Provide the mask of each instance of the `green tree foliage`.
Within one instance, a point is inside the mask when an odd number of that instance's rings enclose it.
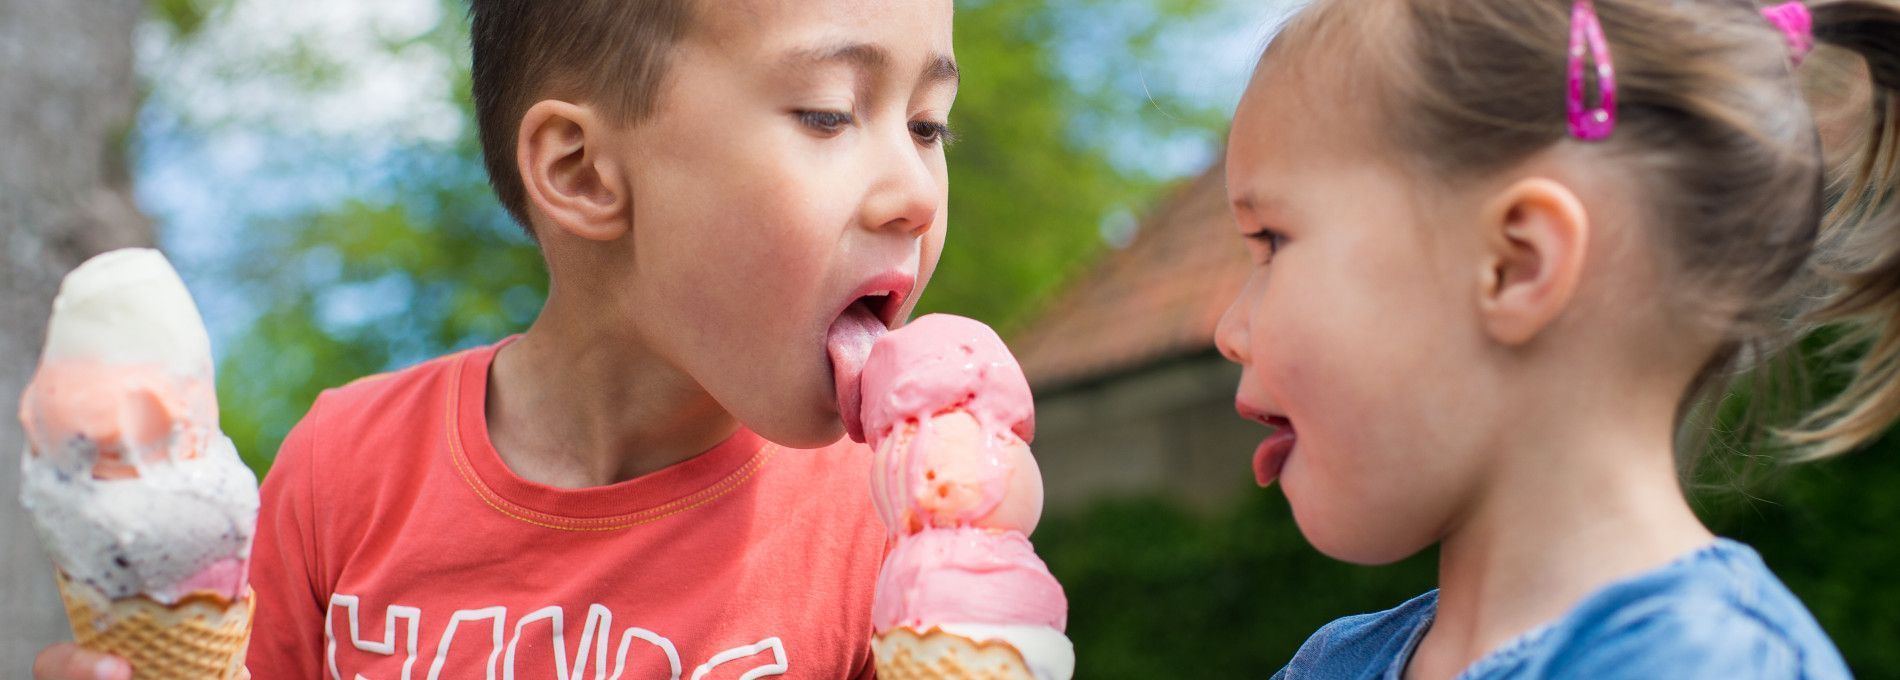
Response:
[[[1220,114],[1174,97],[1156,101],[1110,84],[1092,85],[1079,83],[1060,67],[1056,52],[1064,37],[1058,23],[1146,12],[1151,18],[1135,30],[1119,34],[1120,44],[1098,46],[1088,52],[1099,69],[1132,74],[1154,58],[1156,33],[1167,25],[1208,12],[1212,3],[1175,0],[1085,0],[1081,2],[992,2],[959,2],[956,24],[957,56],[964,75],[951,121],[963,139],[947,150],[951,170],[950,227],[942,262],[919,311],[947,311],[985,320],[1007,334],[1025,321],[1052,289],[1101,252],[1100,224],[1114,210],[1139,209],[1158,182],[1139,170],[1118,168],[1108,153],[1109,136],[1126,135],[1138,142],[1160,139],[1179,131],[1224,129]]]

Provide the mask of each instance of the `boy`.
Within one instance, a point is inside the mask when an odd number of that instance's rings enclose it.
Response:
[[[545,310],[523,335],[325,392],[287,439],[266,481],[252,570],[258,605],[248,667],[259,678],[441,677],[802,678],[870,677],[869,607],[885,534],[868,501],[868,450],[840,439],[840,413],[855,411],[856,371],[871,339],[906,318],[934,267],[944,234],[947,181],[941,144],[958,77],[951,53],[951,0],[893,3],[859,1],[473,0],[474,94],[487,165],[499,198],[543,248],[552,281]],[[126,677],[123,664],[61,645],[43,652],[35,669],[41,677]]]

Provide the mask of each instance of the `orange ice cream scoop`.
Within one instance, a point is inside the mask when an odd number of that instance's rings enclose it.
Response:
[[[140,466],[174,459],[195,459],[200,453],[202,429],[189,424],[214,417],[215,397],[209,384],[144,365],[120,365],[97,361],[68,360],[42,364],[21,399],[20,417],[29,437],[31,455],[52,457],[61,468],[88,467],[95,479],[119,479],[137,477]]]
[[[864,364],[862,376],[862,426],[877,452],[873,483],[874,500],[892,533],[906,535],[928,527],[979,527],[1030,533],[1039,520],[1043,498],[1040,473],[1027,444],[1033,433],[1033,398],[1019,364],[993,330],[976,320],[950,315],[926,315],[878,339]]]
[[[965,526],[1032,533],[1039,521],[1044,497],[1039,469],[1028,445],[1009,430],[987,435],[973,416],[963,410],[951,410],[920,421],[906,422],[881,439],[876,450],[873,486],[874,502],[893,533],[910,534],[931,526],[943,528]]]

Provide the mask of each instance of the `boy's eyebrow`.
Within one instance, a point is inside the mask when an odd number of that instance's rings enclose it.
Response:
[[[881,47],[865,43],[848,43],[842,44],[796,50],[791,54],[791,61],[813,64],[838,61],[847,63],[867,71],[878,69],[888,63],[890,59],[888,51]]]
[[[830,62],[844,62],[865,71],[875,71],[889,64],[891,60],[889,51],[882,47],[866,43],[847,43],[834,45],[796,50],[791,55],[789,61],[808,65]],[[960,71],[954,60],[947,55],[937,54],[932,56],[923,73],[926,83],[945,81],[956,83],[960,80]]]

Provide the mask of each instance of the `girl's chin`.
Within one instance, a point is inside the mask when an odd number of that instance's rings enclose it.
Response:
[[[1298,474],[1283,477],[1280,484],[1289,501],[1296,525],[1304,538],[1314,549],[1332,559],[1357,565],[1376,566],[1394,563],[1415,555],[1436,542],[1426,533],[1407,533],[1407,527],[1393,526],[1394,516],[1358,516],[1353,514],[1358,508],[1340,507],[1314,507],[1315,503],[1349,502],[1338,496],[1325,497],[1320,493],[1305,493]]]

